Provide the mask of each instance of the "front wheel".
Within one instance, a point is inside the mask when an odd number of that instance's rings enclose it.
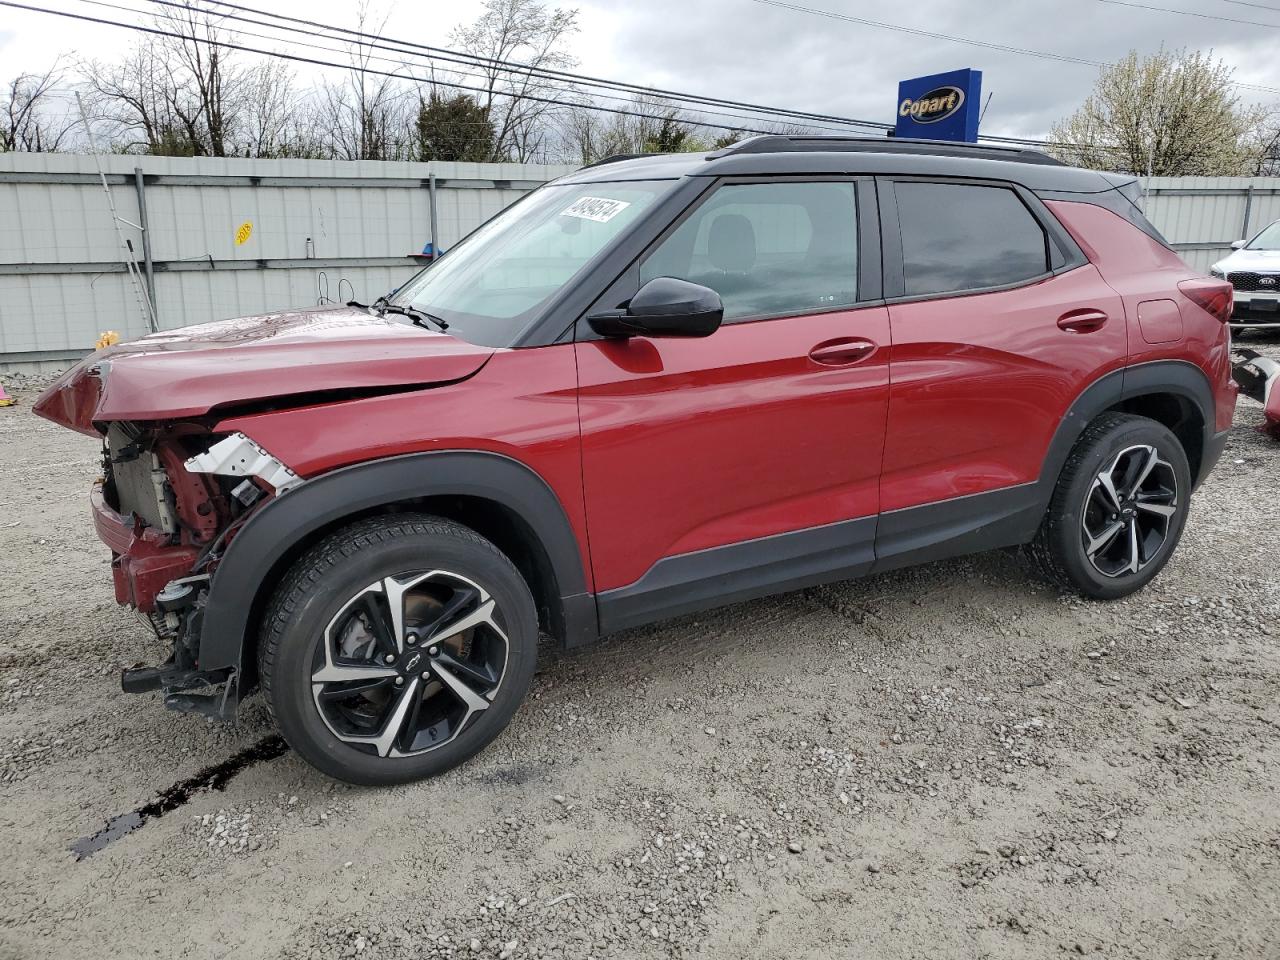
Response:
[[[1117,599],[1139,590],[1154,578],[1169,560],[1183,532],[1192,483],[1187,458],[1178,438],[1163,425],[1142,416],[1109,412],[1091,423],[1077,442],[1062,471],[1045,518],[1029,553],[1049,581],[1096,599]]]
[[[529,588],[509,559],[488,541],[457,523],[423,515],[397,515],[361,521],[325,538],[298,561],[277,590],[267,610],[259,646],[260,677],[266,698],[286,740],[305,760],[332,777],[362,785],[402,783],[438,774],[468,759],[494,739],[508,723],[529,688],[536,662],[537,620]]]

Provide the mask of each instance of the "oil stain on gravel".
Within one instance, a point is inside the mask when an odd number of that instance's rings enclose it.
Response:
[[[78,861],[82,861],[118,839],[131,833],[147,822],[186,804],[196,794],[210,790],[221,790],[242,771],[253,765],[278,758],[290,749],[280,735],[271,735],[221,762],[204,768],[194,775],[172,785],[147,803],[130,812],[110,818],[102,829],[71,844],[69,849]]]

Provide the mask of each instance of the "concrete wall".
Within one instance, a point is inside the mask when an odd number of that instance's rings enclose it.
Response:
[[[141,169],[152,259],[156,311],[161,329],[318,302],[319,298],[371,300],[403,283],[421,264],[407,255],[419,252],[431,238],[431,177],[436,181],[436,221],[443,250],[537,185],[574,169],[520,164],[450,164],[102,156],[117,214],[134,225],[142,222],[135,169]],[[148,325],[122,261],[122,249],[93,157],[75,155],[0,153],[0,367],[57,364],[85,353],[103,330],[116,330],[125,338],[146,334]],[[122,230],[143,262],[142,232],[127,225]],[[247,241],[237,244],[238,229],[246,222],[253,225]]]

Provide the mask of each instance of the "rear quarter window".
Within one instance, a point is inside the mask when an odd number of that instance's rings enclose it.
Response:
[[[934,295],[1012,285],[1042,276],[1050,270],[1050,246],[1044,229],[1012,188],[961,184],[902,181],[895,184],[903,256],[905,296]]]

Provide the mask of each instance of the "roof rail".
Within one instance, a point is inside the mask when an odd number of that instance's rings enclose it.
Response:
[[[579,169],[586,169],[607,164],[640,158],[648,156],[656,156],[662,154],[654,153],[635,153],[633,154],[618,154],[610,155],[592,162],[586,164]]]
[[[1063,162],[1040,151],[1021,147],[888,137],[862,137],[759,135],[742,140],[706,155],[708,160],[743,154],[790,152],[861,152],[896,153],[989,159],[1045,165],[1066,166]]]

